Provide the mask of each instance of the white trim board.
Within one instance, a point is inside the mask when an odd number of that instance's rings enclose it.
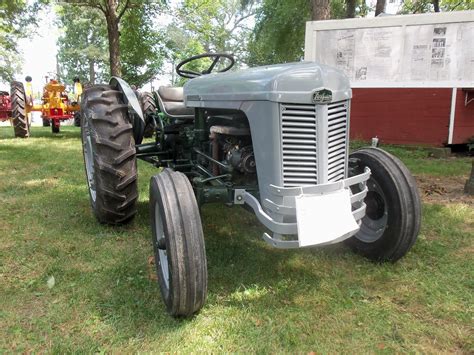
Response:
[[[453,142],[454,127],[455,119],[456,100],[457,98],[457,88],[453,88],[452,91],[451,103],[450,110],[449,129],[448,132],[448,144],[452,144]]]

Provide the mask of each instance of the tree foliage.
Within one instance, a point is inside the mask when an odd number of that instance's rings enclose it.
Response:
[[[158,2],[140,1],[135,0],[116,8],[121,11],[120,24],[115,41],[118,40],[119,50],[110,48],[110,32],[104,17],[105,0],[73,0],[61,7],[58,13],[64,33],[58,42],[60,52],[59,57],[61,66],[69,80],[77,75],[88,81],[93,81],[92,71],[100,81],[107,80],[111,73],[120,76],[130,83],[139,87],[148,82],[155,76],[161,67],[164,55],[162,47],[162,34],[155,29],[153,19],[158,15],[161,8]],[[117,73],[117,62],[121,70]],[[115,74],[111,69],[115,67]],[[114,59],[114,65],[110,62]]]
[[[252,65],[259,65],[297,61],[303,59],[304,49],[305,23],[314,17],[313,10],[315,5],[312,0],[295,0],[291,1],[269,0],[263,0],[261,7],[257,11],[255,27],[250,39],[248,49],[248,63]],[[346,9],[347,3],[343,0],[332,0],[330,3],[330,18],[334,19],[345,18],[347,10]],[[355,0],[354,5],[355,16],[366,16],[368,9],[363,0]]]
[[[251,32],[248,20],[255,15],[255,1],[249,0],[184,0],[180,7],[174,12],[174,21],[167,28],[167,47],[169,59],[174,63],[188,57],[206,52],[220,52],[233,53],[238,62],[246,58],[246,51],[248,39]],[[204,62],[200,64],[204,66],[208,63]]]
[[[93,9],[75,7],[66,5],[56,8],[58,23],[62,31],[57,43],[58,47],[58,59],[61,69],[63,80],[71,83],[74,77],[78,77],[84,82],[95,83],[96,80],[101,81],[105,79],[108,75],[107,35],[103,19],[100,13]]]
[[[35,16],[39,10],[46,2],[46,0],[29,1],[25,0],[2,0],[0,3],[0,80],[5,81],[11,81],[15,73],[20,71],[21,57],[18,50],[18,43],[19,39],[27,37],[31,29],[37,25],[37,17]]]
[[[126,13],[122,21],[120,40],[120,45],[122,53],[122,77],[128,82],[140,87],[149,82],[157,75],[162,66],[165,53],[163,39],[163,33],[155,28],[153,20],[159,14],[159,8],[146,4],[137,8],[133,8]]]
[[[280,1],[278,0],[264,0],[256,15],[256,24],[249,45],[249,53],[248,62],[253,65],[258,65],[287,62],[301,59],[303,55],[304,43],[305,24],[311,17],[311,9],[309,0]]]
[[[148,9],[159,8],[166,0],[65,0],[66,3],[80,7],[88,8],[97,10],[101,12],[105,19],[108,41],[110,71],[111,75],[117,76],[121,76],[121,70],[120,29],[122,19],[131,9],[135,9],[138,11],[146,5],[148,5]]]

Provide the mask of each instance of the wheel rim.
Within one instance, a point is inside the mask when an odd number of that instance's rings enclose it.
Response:
[[[84,151],[85,165],[88,184],[90,194],[91,198],[94,203],[96,202],[95,174],[95,171],[93,161],[91,133],[90,127],[86,120],[84,128],[85,136]]]
[[[366,214],[362,221],[359,232],[356,236],[358,239],[366,243],[372,243],[378,240],[383,235],[388,223],[388,214],[386,198],[381,188],[374,179],[370,179],[367,184],[369,190],[364,201],[366,205]]]
[[[160,216],[160,208],[158,202],[155,205],[155,217],[154,215],[155,221],[155,247],[158,254],[158,258],[157,262],[161,270],[162,278],[165,286],[168,291],[169,288],[169,267],[166,246],[164,242],[164,249],[160,248],[160,241],[165,241],[165,236],[163,222]]]

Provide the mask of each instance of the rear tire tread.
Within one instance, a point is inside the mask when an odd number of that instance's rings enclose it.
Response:
[[[148,92],[143,92],[140,97],[140,101],[142,106],[142,109],[146,122],[144,133],[144,137],[152,137],[155,130],[155,122],[151,120],[147,120],[147,117],[153,114],[157,111],[157,106],[152,93]]]
[[[21,82],[13,81],[11,84],[11,96],[12,118],[12,122],[13,124],[15,137],[24,138],[28,138],[30,134],[29,129],[28,119],[26,111],[26,99],[24,87]]]
[[[91,200],[94,213],[101,223],[114,224],[121,224],[129,222],[136,213],[136,202],[138,198],[137,175],[135,144],[132,133],[132,128],[127,113],[126,106],[122,101],[122,95],[120,91],[114,90],[108,85],[98,85],[85,90],[81,106],[82,120],[88,120],[88,126],[91,131],[91,137],[94,154],[95,185],[97,198],[95,203]],[[87,137],[83,132],[83,143]],[[80,125],[84,128],[84,124]]]

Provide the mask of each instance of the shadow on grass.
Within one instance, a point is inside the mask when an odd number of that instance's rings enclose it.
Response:
[[[220,205],[204,206],[202,217],[205,235],[209,280],[208,298],[204,312],[215,307],[243,310],[249,307],[259,309],[279,309],[282,305],[282,301],[291,302],[294,298],[304,297],[309,288],[314,292],[319,290],[321,277],[299,262],[293,263],[296,257],[306,259],[323,258],[327,260],[340,257],[348,251],[340,246],[317,251],[313,250],[302,250],[294,251],[273,249],[265,244],[260,238],[264,230],[253,215],[240,208],[224,208]],[[174,319],[167,315],[156,280],[154,280],[155,266],[148,264],[147,259],[153,256],[149,227],[140,228],[146,241],[143,249],[137,253],[130,253],[131,247],[126,247],[116,264],[102,272],[94,299],[101,314],[105,319],[113,319],[116,329],[127,336],[134,336],[144,332],[152,333],[156,336],[170,333],[194,321],[194,319]],[[134,225],[148,223],[148,202],[138,202],[138,214],[133,222]],[[242,295],[250,291],[259,295],[249,300],[243,300]],[[130,239],[120,240],[129,244],[134,243],[132,235]]]
[[[0,127],[0,139],[11,140],[25,140],[37,138],[63,139],[76,138],[80,138],[80,134],[81,130],[80,127],[68,126],[61,126],[59,133],[52,133],[50,127],[38,127],[34,126],[30,128],[30,138],[16,138],[14,135],[13,127]]]
[[[13,212],[21,210],[24,199],[34,206],[25,221],[25,229],[32,225],[38,233],[43,235],[40,250],[55,262],[45,268],[42,278],[47,279],[49,275],[63,275],[63,280],[74,280],[82,291],[75,296],[78,303],[88,300],[94,305],[85,310],[91,313],[97,311],[101,318],[111,324],[120,337],[127,338],[138,336],[143,332],[160,336],[175,331],[195,320],[175,320],[167,315],[154,275],[154,266],[148,264],[148,258],[153,255],[150,235],[148,202],[146,197],[137,203],[137,215],[129,225],[113,227],[99,224],[94,217],[90,207],[81,160],[72,162],[73,153],[68,151],[47,164],[43,163],[33,177],[20,172],[11,178],[30,183],[7,192],[5,196],[16,201],[9,206]],[[254,215],[239,207],[227,208],[222,205],[205,205],[201,213],[206,244],[209,278],[209,292],[208,301],[203,312],[218,308],[242,310],[251,307],[261,310],[268,308],[279,309],[283,300],[290,302],[293,298],[303,297],[309,289],[318,290],[322,278],[301,261],[313,262],[317,258],[337,258],[344,254],[344,247],[328,248],[321,250],[300,250],[294,251],[273,249],[260,239],[264,230]],[[13,157],[25,157],[27,167],[49,152],[40,151],[34,145],[25,147],[15,146],[8,147]],[[140,177],[141,191],[145,190],[149,180],[143,173]],[[41,181],[51,176],[59,177],[57,181],[34,184],[33,181]],[[28,258],[33,257],[38,250],[24,251]],[[248,299],[244,295],[250,291],[259,295]]]

